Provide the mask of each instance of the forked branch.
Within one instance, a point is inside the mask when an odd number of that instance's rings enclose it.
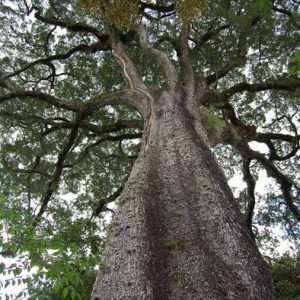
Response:
[[[266,170],[268,175],[272,177],[277,181],[281,188],[283,196],[288,207],[293,214],[296,219],[300,220],[300,210],[298,206],[294,202],[292,194],[293,181],[289,177],[285,175],[269,160],[262,154],[251,149],[250,148],[245,140],[240,140],[238,141],[233,138],[230,140],[230,144],[231,144],[241,152],[241,154],[249,159],[254,159],[261,163],[261,164]]]
[[[138,30],[140,35],[140,44],[143,50],[148,54],[153,57],[158,64],[162,67],[165,73],[166,77],[166,81],[167,85],[171,90],[174,89],[178,80],[177,75],[176,69],[175,68],[171,61],[165,52],[155,48],[150,44],[147,38],[147,34],[145,29],[142,25],[137,28],[139,29]]]
[[[142,80],[136,65],[131,58],[127,53],[125,50],[124,46],[120,39],[119,34],[116,28],[112,26],[111,27],[111,32],[110,34],[111,38],[111,42],[113,51],[113,55],[116,59],[116,61],[122,69],[123,75],[130,89],[134,89],[138,88],[141,89],[146,90],[146,86]]]
[[[299,137],[296,132],[294,136],[286,134],[266,133],[256,133],[256,126],[248,126],[239,120],[232,106],[228,102],[226,112],[228,113],[227,117],[229,122],[224,122],[222,126],[222,131],[219,135],[221,141],[231,145],[237,149],[245,159],[244,166],[244,176],[248,186],[248,193],[252,199],[249,204],[247,221],[249,225],[250,220],[251,208],[254,204],[254,186],[253,181],[250,176],[249,165],[250,161],[254,159],[260,163],[264,168],[269,176],[275,179],[280,186],[285,203],[295,218],[300,220],[300,208],[295,201],[293,194],[293,188],[300,190],[296,183],[287,175],[286,176],[274,162],[277,161],[287,160],[295,155],[299,149]],[[287,142],[294,148],[287,155],[281,156],[277,155],[276,150],[272,143],[272,139]],[[261,153],[251,149],[247,143],[254,141],[264,142],[269,148],[269,157],[267,157]]]

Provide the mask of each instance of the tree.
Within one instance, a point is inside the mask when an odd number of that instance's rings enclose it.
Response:
[[[254,241],[255,183],[259,170],[263,169],[277,182],[255,219],[261,224],[282,224],[290,236],[297,237],[299,233],[299,176],[297,172],[299,154],[298,113],[300,80],[293,64],[298,62],[296,48],[299,44],[299,1],[239,0],[199,1],[68,1],[1,1],[2,36],[0,92],[2,197],[1,208],[2,222],[9,239],[2,246],[2,255],[24,253],[31,265],[39,266],[40,271],[30,289],[37,297],[88,298],[87,292],[82,293],[82,273],[88,278],[93,278],[93,265],[101,259],[100,271],[93,290],[93,299],[275,299],[274,287]],[[210,147],[216,147],[216,152],[223,160],[224,166],[241,164],[247,188],[243,197],[236,202]],[[116,202],[117,210],[108,229],[104,252],[101,258],[104,241],[99,233],[105,226],[102,216],[110,202]],[[253,150],[249,143],[253,141],[266,144],[268,154]],[[13,266],[13,273],[20,274],[18,266]]]

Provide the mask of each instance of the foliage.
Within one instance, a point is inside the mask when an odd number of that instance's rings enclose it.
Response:
[[[271,259],[268,263],[275,285],[276,291],[278,296],[278,300],[300,300],[300,264],[299,253],[293,256],[286,253],[282,257],[275,259]]]
[[[91,14],[102,19],[109,24],[113,25],[114,24],[123,27],[131,27],[139,16],[139,0],[115,0],[111,1],[103,0],[79,0],[79,4]]]
[[[16,256],[18,253],[18,261],[9,265],[3,264],[0,270],[0,274],[9,276],[10,277],[0,284],[2,288],[17,284],[27,285],[28,289],[20,292],[17,298],[27,297],[27,299],[63,299],[86,299],[90,299],[90,295],[95,277],[95,269],[100,262],[101,254],[100,252],[102,240],[94,232],[99,228],[93,223],[83,219],[71,220],[64,214],[65,221],[70,223],[60,224],[61,229],[51,223],[49,219],[41,224],[37,230],[30,226],[31,220],[15,208],[14,212],[10,211],[6,198],[1,198],[0,212],[2,220],[2,232],[5,232],[9,237],[1,241],[2,254],[6,256]],[[33,269],[33,274],[26,273]]]
[[[184,23],[188,23],[189,22],[197,17],[199,17],[204,10],[207,3],[207,0],[176,0],[175,3],[175,9],[179,17]]]
[[[139,7],[141,2],[137,0],[115,0],[111,1],[103,0],[79,0],[79,5],[85,9],[92,15],[96,17],[100,18],[109,24],[129,28],[136,24],[141,17]],[[174,7],[180,19],[185,23],[186,23],[199,16],[203,11],[208,0],[176,0]]]
[[[289,74],[291,75],[296,74],[300,72],[300,50],[296,50],[291,57],[289,67]]]

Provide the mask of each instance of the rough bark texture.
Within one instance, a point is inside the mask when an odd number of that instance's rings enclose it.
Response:
[[[133,169],[124,191],[118,202],[118,210],[108,233],[108,239],[103,263],[98,277],[94,286],[93,299],[109,300],[114,299],[177,299],[258,299],[275,299],[273,287],[259,253],[238,209],[222,172],[208,146],[199,121],[183,106],[181,94],[173,95],[165,91],[156,97],[156,103],[152,103],[151,114],[143,149]]]

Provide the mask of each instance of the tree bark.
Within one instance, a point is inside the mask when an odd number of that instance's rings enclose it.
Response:
[[[236,204],[222,172],[209,148],[198,117],[185,108],[182,94],[162,91],[151,105],[151,114],[146,123],[143,149],[135,164],[125,188],[117,203],[118,209],[108,232],[107,243],[99,274],[94,286],[92,300],[128,299],[152,299],[156,300],[175,299],[244,299],[275,299],[274,288],[264,263]]]

